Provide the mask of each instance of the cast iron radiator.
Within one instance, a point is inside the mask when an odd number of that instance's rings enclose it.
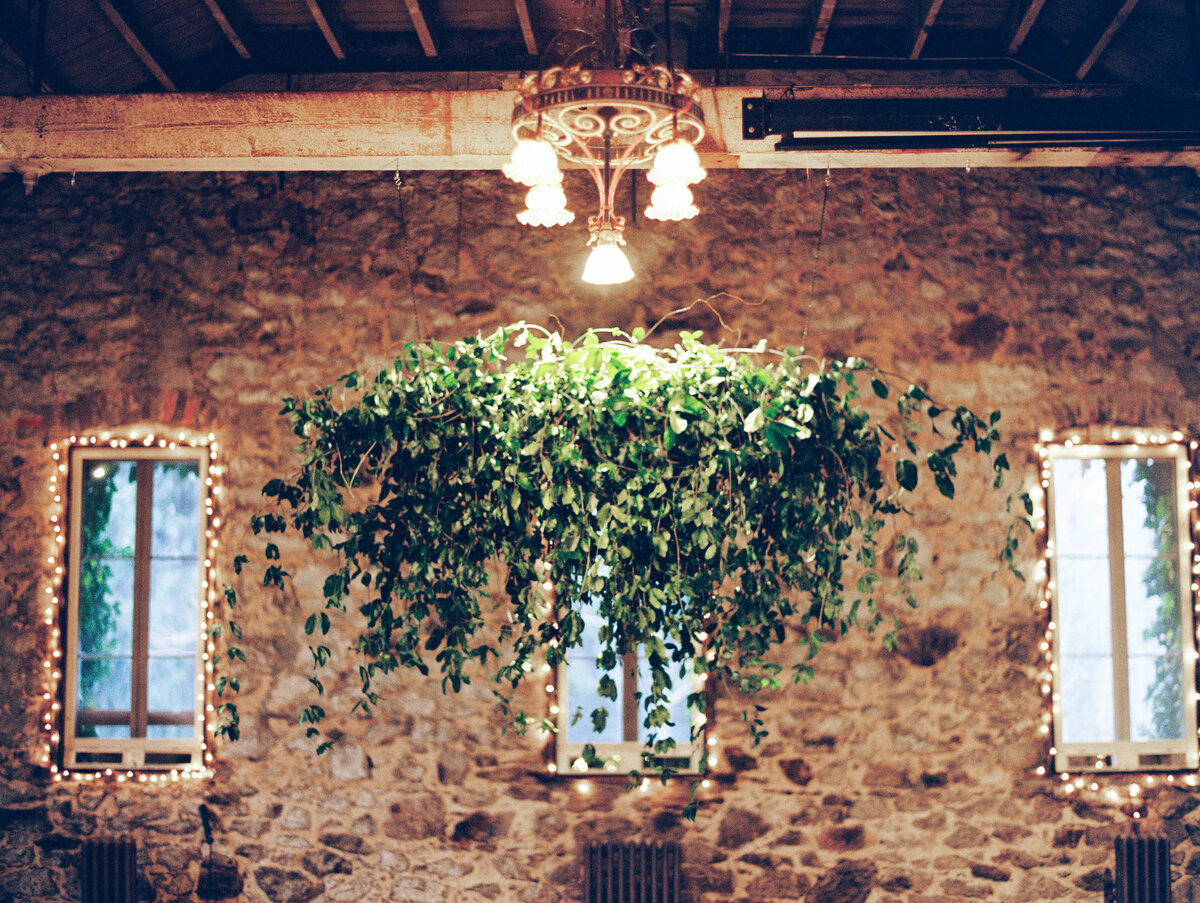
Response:
[[[1165,837],[1120,836],[1115,839],[1115,900],[1119,903],[1171,903],[1170,879],[1170,844]]]
[[[136,841],[129,838],[87,840],[83,843],[81,865],[82,903],[133,903],[136,899]]]
[[[585,903],[681,903],[680,851],[677,843],[655,842],[614,842],[610,843],[593,843],[585,845]]]

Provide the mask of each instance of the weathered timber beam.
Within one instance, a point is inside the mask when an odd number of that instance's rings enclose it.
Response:
[[[1137,5],[1138,0],[1125,0],[1111,21],[1078,69],[1075,74],[1076,81],[1084,79],[1100,58],[1117,32]]]
[[[1019,17],[1013,16],[1014,26],[1008,42],[1008,55],[1016,54],[1028,36],[1046,3],[1046,0],[1013,0],[1017,5],[1024,4],[1024,11]]]
[[[331,7],[322,0],[304,0],[306,7],[335,57],[339,60],[346,60],[345,39],[345,31],[340,19]]]
[[[243,60],[249,60],[252,56],[249,24],[241,14],[225,0],[202,0],[212,17],[232,47]]]
[[[432,58],[438,55],[434,31],[420,0],[405,0],[405,4],[424,53],[427,57]]]
[[[527,53],[531,56],[538,56],[537,38],[527,0],[514,0],[518,18]]]
[[[815,17],[809,51],[813,55],[822,54],[826,38],[837,0],[820,0],[820,5]]]
[[[945,0],[916,0],[914,37],[912,47],[909,54],[909,59],[914,60],[918,59],[923,49],[938,14]]]
[[[16,63],[27,69],[31,76],[36,75],[35,53],[21,37],[17,31],[6,22],[0,21],[0,52],[5,52],[13,58]],[[63,83],[60,76],[49,71],[48,65],[43,58],[39,89],[46,93],[57,93],[63,89]]]
[[[45,167],[53,171],[324,171],[416,169],[499,169],[510,155],[512,95],[510,91],[155,94],[139,95],[48,95],[37,97],[0,97],[0,171]],[[862,138],[857,145],[776,151],[773,143],[743,134],[742,101],[762,98],[762,88],[720,87],[703,90],[701,98],[709,132],[699,148],[704,165],[709,168],[940,167],[1145,165],[1200,166],[1200,143],[1126,147],[1119,146],[1007,147],[881,149]],[[827,87],[805,92],[806,98],[840,108],[874,100],[884,105],[874,118],[911,109],[914,98],[985,98],[1002,89],[951,89]],[[1139,106],[1163,109],[1167,104],[1143,97]],[[1077,95],[1100,97],[1095,88],[1076,87]],[[1200,89],[1195,89],[1189,103],[1200,112]],[[835,134],[853,139],[850,129]]]
[[[718,15],[718,53],[723,55],[726,51],[727,41],[731,15],[732,0],[720,0]]]
[[[108,19],[143,65],[165,90],[174,92],[178,90],[176,85],[155,56],[151,52],[132,23],[132,17],[124,8],[124,2],[119,9],[116,4],[117,0],[93,0]]]

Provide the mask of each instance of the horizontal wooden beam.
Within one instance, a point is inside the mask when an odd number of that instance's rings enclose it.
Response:
[[[37,97],[0,97],[0,172],[44,165],[53,171],[322,171],[414,169],[442,170],[499,169],[513,148],[510,127],[513,92],[497,90],[464,91],[158,94],[136,95],[49,95]],[[706,168],[938,167],[1131,165],[1200,167],[1200,145],[1151,147],[1090,146],[1080,147],[879,149],[864,138],[857,147],[844,145],[849,132],[833,133],[840,145],[833,149],[775,151],[773,141],[743,134],[742,101],[762,97],[762,88],[720,87],[701,91],[708,132],[699,149]],[[899,112],[910,108],[914,98],[946,97],[963,99],[964,89],[830,87],[804,91],[805,99],[833,102],[838,108],[871,99]],[[982,88],[966,90],[966,97],[989,97],[1008,89]],[[1099,91],[1077,86],[1076,92]]]

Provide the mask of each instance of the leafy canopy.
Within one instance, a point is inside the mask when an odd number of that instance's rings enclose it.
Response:
[[[330,610],[348,611],[357,624],[362,694],[357,706],[369,711],[379,702],[374,677],[400,667],[440,673],[444,687],[456,691],[474,675],[488,674],[505,711],[521,726],[533,720],[508,708],[514,691],[542,658],[554,666],[581,639],[583,603],[594,603],[602,619],[600,668],[615,671],[625,650],[645,648],[651,674],[641,704],[647,728],[662,727],[671,683],[704,671],[749,692],[779,683],[779,648],[796,629],[806,650],[792,667],[795,679],[806,679],[821,645],[861,621],[871,631],[879,624],[880,532],[925,472],[943,496],[953,497],[959,456],[978,452],[990,461],[998,487],[1008,463],[996,450],[998,412],[982,420],[965,408],[942,410],[916,385],[893,396],[886,379],[859,359],[819,363],[793,352],[719,348],[686,331],[676,346],[660,350],[642,342],[641,332],[589,331],[574,343],[523,323],[449,345],[409,344],[398,361],[368,382],[356,372],[306,398],[286,399],[283,410],[300,442],[298,475],[270,480],[263,491],[278,507],[251,522],[256,533],[298,532],[315,549],[331,549],[337,561],[324,583],[323,607],[306,619],[316,675],[329,658]],[[911,605],[917,543],[895,537],[893,565]],[[503,566],[503,592],[494,599],[508,617],[486,618],[490,562]],[[263,585],[283,586],[287,574],[274,541],[267,543]],[[862,404],[859,382],[869,382],[874,408],[894,406],[895,436]],[[300,715],[314,737],[324,709],[312,704]],[[222,705],[225,732],[237,736],[236,705]],[[1016,544],[1011,533],[1001,557],[1011,566]],[[615,699],[615,685],[606,679],[600,694]],[[923,432],[932,449],[917,447]]]

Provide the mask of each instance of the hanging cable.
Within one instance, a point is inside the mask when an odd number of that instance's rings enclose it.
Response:
[[[831,170],[827,167],[824,181],[822,198],[819,217],[818,233],[813,258],[813,263],[801,342],[801,348],[806,350],[808,330],[815,294],[815,288],[823,239],[825,216],[831,178]]]
[[[402,190],[403,182],[400,175],[399,162],[397,157],[394,181],[397,193],[396,198],[396,212],[399,223],[401,243],[417,340],[423,342],[423,335],[415,293],[415,284],[413,265],[408,240],[408,233],[403,200]]]

